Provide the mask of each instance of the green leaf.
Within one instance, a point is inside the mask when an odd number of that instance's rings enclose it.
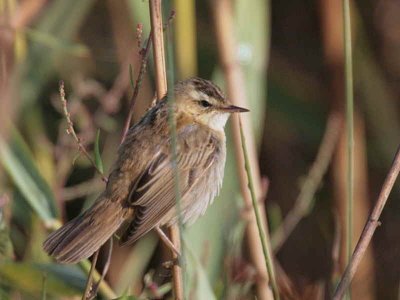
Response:
[[[51,223],[57,222],[57,211],[55,205],[55,198],[50,188],[47,183],[43,178],[37,168],[30,152],[19,133],[15,130],[14,130],[10,139],[10,143],[8,145],[3,138],[0,138],[0,161],[4,167],[5,170],[26,200],[32,208],[40,217],[44,222]]]
[[[100,131],[98,128],[96,136],[94,152],[95,152],[95,162],[97,167],[101,172],[101,173],[105,172],[103,170],[103,164],[99,148]]]

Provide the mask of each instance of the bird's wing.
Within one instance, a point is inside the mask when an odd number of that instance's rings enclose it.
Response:
[[[135,217],[122,236],[120,241],[121,245],[133,242],[155,227],[160,221],[176,204],[176,195],[175,178],[176,174],[173,167],[170,142],[169,140],[154,157],[148,166],[133,185],[128,200],[135,209]],[[199,178],[201,178],[213,163],[220,149],[220,145],[214,134],[202,127],[196,126],[192,126],[177,134],[177,156],[176,163],[179,181],[179,190],[182,201],[196,183]]]

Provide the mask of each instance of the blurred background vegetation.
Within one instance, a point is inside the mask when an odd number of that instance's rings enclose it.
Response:
[[[51,0],[0,0],[0,283],[0,299],[42,299],[43,292],[51,299],[80,299],[87,275],[77,266],[56,265],[42,250],[41,245],[50,229],[80,213],[102,191],[104,184],[84,156],[80,155],[76,143],[64,132],[67,128],[58,94],[58,82],[64,79],[69,107],[77,132],[92,154],[97,133],[100,129],[100,149],[106,175],[115,157],[132,92],[129,68],[135,79],[141,62],[139,40],[144,43],[150,31],[148,1],[136,0]],[[243,71],[251,116],[258,147],[260,170],[269,187],[265,203],[272,237],[290,211],[306,182],[307,174],[317,155],[329,116],[343,114],[343,64],[341,0],[302,1],[232,0],[234,12],[237,59]],[[357,239],[393,158],[400,139],[400,87],[400,3],[394,0],[352,1],[355,103],[355,225],[354,244]],[[333,157],[327,157],[328,170],[321,170],[323,178],[303,212],[304,217],[276,251],[280,288],[288,299],[327,299],[345,267],[343,255],[345,180],[345,135],[340,129]],[[245,211],[238,189],[236,166],[229,139],[225,180],[221,194],[202,219],[184,231],[184,242],[187,255],[187,291],[190,299],[254,299],[254,284],[258,279],[244,242]],[[175,0],[168,4],[177,14],[173,21],[176,77],[180,79],[195,75],[212,80],[225,87],[219,63],[213,18],[214,1]],[[356,276],[352,291],[354,299],[399,299],[400,259],[400,188],[396,186],[381,218],[382,223],[373,239],[373,243]],[[170,297],[170,272],[160,266],[169,256],[155,234],[151,233],[132,246],[121,248],[115,246],[106,280],[117,295],[134,295],[143,299]],[[134,110],[134,121],[138,121],[151,103],[155,91],[152,55]],[[137,24],[143,25],[140,39],[137,32]],[[105,260],[100,256],[100,270]]]

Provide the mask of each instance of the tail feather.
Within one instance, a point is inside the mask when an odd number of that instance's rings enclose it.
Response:
[[[101,196],[94,205],[81,215],[70,221],[56,231],[50,234],[43,245],[44,250],[50,255],[54,257],[59,263],[75,263],[89,257],[103,245],[114,233],[121,225],[124,221],[126,212],[118,201],[112,201]]]

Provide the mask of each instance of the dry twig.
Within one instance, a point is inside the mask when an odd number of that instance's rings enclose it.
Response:
[[[137,97],[142,83],[143,77],[146,71],[148,59],[151,47],[152,36],[152,32],[150,32],[149,37],[147,41],[146,47],[144,49],[140,50],[140,54],[142,58],[140,67],[138,75],[135,84],[134,90],[132,96],[130,100],[130,106],[127,119],[126,119],[123,130],[121,141],[121,144],[125,139],[125,138],[130,126],[133,114],[133,108],[136,102]]]
[[[142,37],[143,29],[143,25],[144,24],[140,23],[138,24],[137,25],[136,30],[136,34],[137,44],[139,51],[142,49]]]
[[[80,139],[77,135],[74,129],[70,114],[67,107],[67,102],[65,96],[64,82],[62,81],[60,82],[59,91],[61,100],[64,114],[67,121],[68,126],[67,130],[67,134],[72,135],[78,146],[80,152],[84,154],[96,170],[102,176],[102,180],[107,183],[108,180],[98,168],[95,162],[86,149],[83,145]],[[93,258],[92,262],[88,276],[84,294],[83,293],[82,299],[88,299],[92,295],[96,293],[101,284],[101,280],[104,278],[107,268],[104,268],[103,273],[100,278],[98,282],[95,286],[95,290],[92,286],[92,279],[95,272],[95,267],[99,253],[100,249],[93,254]],[[110,260],[111,254],[111,247],[108,256]],[[106,265],[110,264],[107,260]],[[108,284],[107,287],[108,290]]]
[[[82,300],[90,299],[89,298],[89,296],[91,292],[92,281],[93,273],[94,272],[98,257],[99,253],[97,250],[93,256],[93,257],[89,274],[88,275],[87,281],[86,285],[85,290],[82,296]]]
[[[107,242],[108,246],[106,259],[101,275],[96,284],[92,285],[91,289],[90,290],[89,299],[91,299],[95,297],[99,288],[107,273],[110,265],[112,252],[113,244],[113,238],[110,238]],[[100,248],[95,254],[96,257],[100,251]],[[102,248],[105,246],[103,245],[101,248]]]
[[[314,196],[332,159],[333,154],[339,139],[342,125],[342,120],[336,113],[332,113],[327,122],[326,129],[319,148],[317,156],[302,186],[293,208],[288,214],[283,222],[273,235],[271,241],[274,252],[278,252],[281,247],[300,221],[303,218],[307,215]]]
[[[394,160],[385,180],[373,210],[370,215],[351,258],[349,263],[335,292],[333,299],[336,300],[342,299],[363,257],[370,243],[376,229],[380,224],[379,218],[386,203],[390,193],[399,174],[400,170],[400,148],[399,146]]]
[[[74,129],[73,123],[71,119],[71,116],[68,110],[67,103],[65,96],[64,82],[62,80],[59,85],[59,91],[63,109],[64,114],[67,121],[68,127],[66,131],[68,135],[72,135],[78,146],[79,151],[84,154],[87,159],[88,159],[95,169],[101,176],[102,180],[105,182],[109,181],[108,180],[97,166],[95,162],[91,156],[83,145],[80,138],[77,135]]]
[[[123,142],[129,129],[131,122],[133,114],[133,108],[136,102],[137,97],[140,89],[144,74],[146,73],[147,63],[152,43],[152,30],[150,31],[145,48],[141,48],[142,42],[141,40],[142,36],[143,27],[140,23],[137,27],[137,37],[138,41],[139,53],[142,59],[138,75],[135,82],[134,90],[132,96],[130,100],[130,106],[128,116],[126,120],[124,125],[121,143]],[[162,27],[164,31],[171,23],[175,16],[175,12],[173,10],[169,17],[167,24]],[[163,95],[158,99],[161,99]],[[165,64],[164,67],[165,69]]]

